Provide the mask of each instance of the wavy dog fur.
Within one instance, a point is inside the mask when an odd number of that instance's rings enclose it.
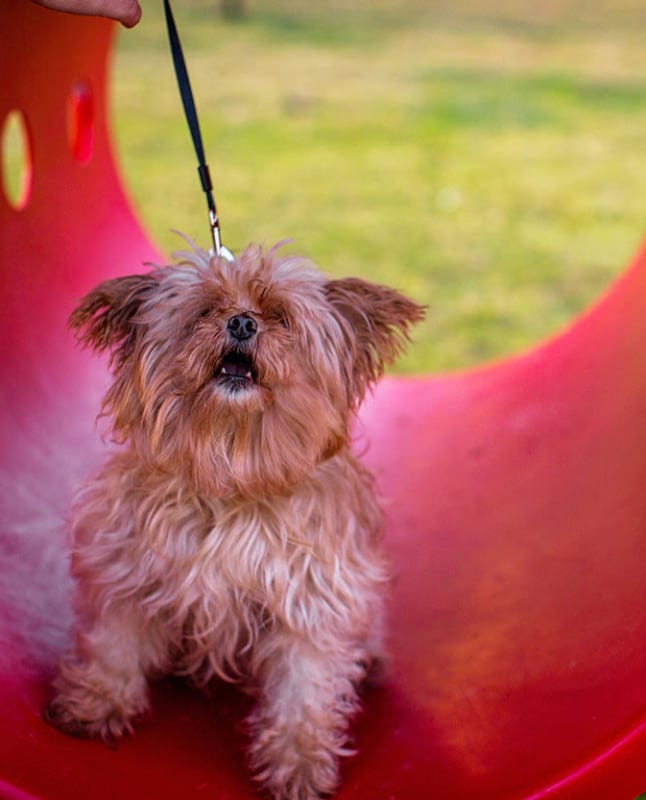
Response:
[[[46,720],[68,734],[113,740],[131,730],[134,719],[148,708],[147,677],[167,673],[184,674],[201,686],[216,678],[250,683],[259,699],[250,719],[250,763],[256,777],[275,799],[308,800],[332,792],[338,783],[338,758],[347,754],[347,728],[358,707],[357,689],[372,661],[381,655],[383,599],[389,573],[380,547],[381,519],[371,477],[349,451],[349,424],[363,396],[405,344],[410,325],[422,318],[422,308],[393,290],[356,279],[328,280],[305,260],[250,245],[234,265],[194,248],[178,264],[102,283],[83,299],[69,320],[83,344],[109,352],[114,379],[104,399],[102,413],[111,420],[114,437],[121,444],[79,495],[72,518],[72,570],[78,586],[78,628],[74,649],[61,660],[54,698],[45,711]]]

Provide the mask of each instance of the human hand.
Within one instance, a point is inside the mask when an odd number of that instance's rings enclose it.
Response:
[[[83,15],[107,17],[122,23],[126,28],[133,28],[141,19],[142,11],[138,0],[32,0],[40,5],[54,10]]]

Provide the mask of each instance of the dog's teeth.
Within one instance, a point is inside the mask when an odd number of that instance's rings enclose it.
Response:
[[[252,375],[251,371],[247,371],[245,374],[245,378],[250,379],[252,379]]]

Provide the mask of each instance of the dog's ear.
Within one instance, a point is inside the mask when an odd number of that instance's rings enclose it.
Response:
[[[368,387],[381,377],[385,365],[393,361],[402,351],[409,338],[409,328],[424,317],[425,308],[393,289],[356,278],[345,278],[326,282],[326,296],[341,326],[352,364],[351,369],[352,392],[358,402],[362,400]]]
[[[105,281],[89,292],[69,317],[69,325],[83,344],[93,347],[96,351],[111,350],[112,364],[117,366],[123,363],[132,350],[136,337],[137,328],[140,323],[138,315],[143,303],[151,297],[158,283],[154,274],[126,276]]]

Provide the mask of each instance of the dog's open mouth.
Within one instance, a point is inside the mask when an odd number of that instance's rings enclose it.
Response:
[[[251,357],[241,352],[232,351],[224,355],[217,367],[215,372],[215,376],[218,383],[240,388],[255,385],[257,376]]]

